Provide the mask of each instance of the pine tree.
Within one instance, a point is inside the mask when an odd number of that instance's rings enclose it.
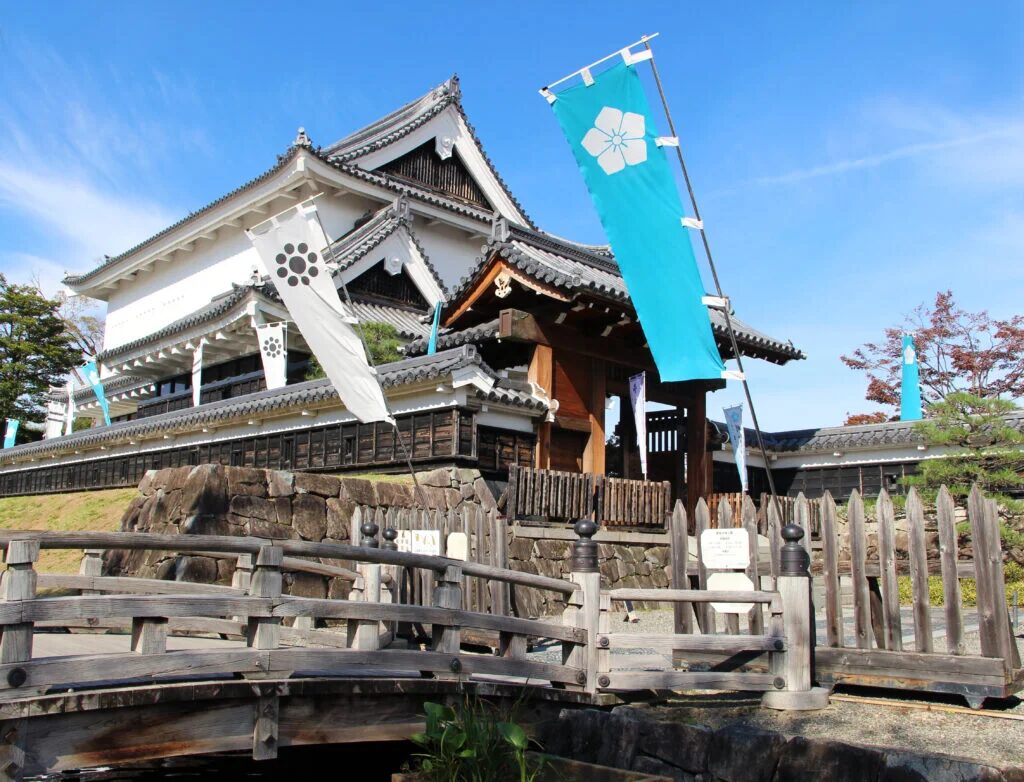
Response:
[[[65,375],[81,361],[81,352],[75,345],[59,312],[60,303],[41,294],[35,286],[10,284],[4,275],[0,274],[0,421],[8,417],[29,421],[41,421],[45,414],[46,395],[50,387],[61,384]]]

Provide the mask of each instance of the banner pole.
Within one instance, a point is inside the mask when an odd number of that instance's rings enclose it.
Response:
[[[726,300],[726,305],[722,308],[737,367],[742,377],[741,381],[764,464],[771,497],[777,511],[781,511],[779,504],[769,459],[762,435],[751,393],[743,370],[742,359],[729,310],[729,303],[724,294],[706,233],[702,221],[694,190],[682,152],[681,145],[676,145],[676,152],[695,217],[698,222],[699,231],[718,297]],[[647,40],[642,40],[643,44],[652,55],[650,60],[653,74],[666,117],[671,136],[679,139],[667,100],[651,45]]]

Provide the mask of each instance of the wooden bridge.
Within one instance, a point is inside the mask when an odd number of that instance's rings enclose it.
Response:
[[[765,699],[780,709],[823,705],[818,692],[811,690],[809,579],[798,527],[790,527],[776,591],[601,589],[593,521],[579,521],[569,580],[551,578],[470,562],[400,552],[378,544],[376,524],[363,524],[362,546],[241,537],[123,533],[3,532],[0,537],[6,564],[0,598],[0,778],[171,756],[245,750],[258,759],[274,757],[283,746],[404,739],[419,728],[424,701],[474,691],[495,698],[520,699],[526,687],[531,710],[613,701],[616,693],[691,688],[765,691]],[[611,632],[608,613],[615,601],[648,600],[705,605],[711,602],[751,604],[762,621],[760,634],[699,635],[688,632],[655,636]],[[101,575],[102,552],[118,550],[198,553],[235,559],[232,587]],[[465,577],[554,592],[565,605],[560,620],[543,621],[465,610]],[[706,671],[679,670],[668,661],[651,671],[651,656],[612,655],[613,649],[651,649],[669,655],[692,652],[745,660],[767,653],[768,672],[738,671],[726,664]],[[353,586],[348,599],[315,599],[282,594],[283,571],[304,570],[348,578]],[[80,576],[37,574],[40,549],[79,549],[85,552]],[[402,584],[427,577],[433,584],[423,605],[404,602]],[[471,634],[493,638],[490,650],[465,643]],[[647,670],[625,668],[630,659],[641,661]],[[402,638],[430,638],[423,646]],[[543,643],[547,656],[529,650]],[[355,563],[355,571],[331,562]]]

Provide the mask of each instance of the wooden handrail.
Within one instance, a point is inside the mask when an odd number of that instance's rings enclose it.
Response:
[[[272,545],[280,548],[287,554],[341,559],[359,562],[419,568],[441,573],[450,565],[459,565],[466,575],[566,594],[570,594],[578,588],[575,584],[559,579],[470,562],[462,562],[442,557],[333,543],[318,543],[290,540],[270,540],[256,537],[193,535],[160,535],[151,533],[57,532],[37,530],[0,531],[0,548],[6,549],[12,541],[26,540],[37,541],[42,549],[82,549],[165,550],[200,554],[205,551],[240,554],[256,554],[265,546]]]

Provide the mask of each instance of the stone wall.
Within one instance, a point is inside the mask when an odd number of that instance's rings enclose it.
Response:
[[[122,519],[121,530],[173,534],[235,535],[334,543],[350,543],[355,509],[372,513],[380,523],[413,507],[413,484],[317,474],[201,464],[148,472],[140,484],[138,496],[131,502]],[[108,552],[104,566],[107,574],[220,584],[229,584],[234,569],[232,560],[155,551]],[[495,499],[477,470],[450,468],[421,473],[417,475],[430,510],[461,512],[465,506],[495,507]],[[285,593],[314,597],[347,598],[349,585],[344,580],[303,573],[285,573]],[[351,568],[351,563],[327,559],[328,563]]]
[[[620,706],[608,712],[594,709],[563,710],[558,719],[541,724],[538,732],[545,751],[577,760],[667,777],[678,782],[1023,782],[1024,769],[999,767],[943,755],[927,755],[896,749],[862,746],[839,741],[792,736],[736,722],[718,728],[680,721],[660,721],[639,708]]]
[[[670,552],[667,535],[606,531],[598,531],[599,564],[603,588],[665,588],[671,584]],[[516,570],[558,578],[568,578],[570,570],[571,545],[576,536],[567,529],[514,527],[510,533],[509,567]],[[516,607],[519,615],[529,617],[559,614],[564,606],[561,596],[539,590],[517,587],[515,591]],[[562,539],[549,537],[558,533]]]

